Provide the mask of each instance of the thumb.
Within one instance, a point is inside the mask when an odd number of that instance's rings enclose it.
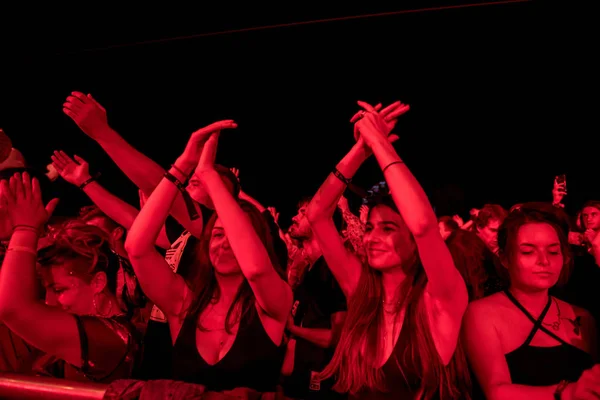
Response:
[[[90,93],[88,93],[87,96],[92,102],[102,110],[105,111],[105,108],[99,103],[94,99]]]
[[[87,164],[87,162],[83,159],[77,155],[73,155],[73,157],[79,164],[84,165],[82,164]]]
[[[388,138],[388,140],[390,143],[394,143],[395,142],[398,140],[399,140],[399,136],[395,134],[391,134]]]
[[[49,219],[51,217],[55,210],[59,202],[59,198],[55,198],[49,201],[45,208]]]

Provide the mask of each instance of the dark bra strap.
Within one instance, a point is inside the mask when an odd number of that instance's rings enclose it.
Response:
[[[543,321],[551,306],[552,302],[552,299],[549,295],[548,301],[544,309],[540,315],[537,320],[526,310],[510,292],[507,288],[504,292],[510,301],[521,310],[534,325],[534,326],[523,345],[528,346],[539,329],[545,333],[561,343],[568,345],[565,341],[547,329],[542,325]]]
[[[80,341],[81,354],[81,358],[83,362],[81,369],[86,375],[89,370],[89,359],[88,350],[89,352],[88,343],[88,339],[86,331],[83,323],[79,315],[74,315],[76,322],[77,327]]]

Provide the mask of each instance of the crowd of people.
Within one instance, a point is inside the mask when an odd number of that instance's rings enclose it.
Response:
[[[125,202],[99,183],[84,158],[55,150],[46,174],[32,169],[0,130],[0,260],[0,371],[110,384],[113,392],[132,390],[121,382],[134,380],[142,385],[165,379],[199,395],[298,399],[600,399],[600,372],[596,351],[599,304],[595,290],[600,282],[600,201],[589,201],[578,211],[565,210],[566,177],[555,177],[551,201],[516,204],[509,211],[495,203],[471,209],[468,222],[457,216],[436,216],[424,190],[396,150],[403,145],[394,131],[399,118],[411,108],[400,101],[384,106],[360,102],[352,119],[355,142],[315,193],[301,199],[289,229],[281,229],[277,210],[262,204],[241,187],[238,170],[215,164],[219,138],[238,126],[234,120],[217,121],[192,133],[181,154],[167,170],[134,148],[109,125],[106,110],[89,94],[74,91],[63,104],[63,112],[102,148],[139,190],[139,208]],[[354,175],[368,158],[375,157],[384,179],[369,193],[358,210],[353,210],[345,196]],[[93,204],[74,216],[53,215],[59,198],[49,196],[54,179],[63,179],[83,191]]]

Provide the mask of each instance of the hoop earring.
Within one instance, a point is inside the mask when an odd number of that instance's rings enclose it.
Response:
[[[101,317],[106,318],[110,316],[112,311],[112,300],[109,300],[109,308],[107,312],[106,313],[102,313],[98,306],[97,297],[101,293],[95,293],[93,297],[93,306],[97,315]]]

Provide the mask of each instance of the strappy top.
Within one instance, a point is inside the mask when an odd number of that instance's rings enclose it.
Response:
[[[568,343],[542,325],[543,320],[549,310],[553,300],[549,295],[547,304],[537,320],[518,302],[518,300],[506,289],[504,292],[508,298],[534,325],[527,338],[521,346],[505,355],[513,384],[519,384],[533,386],[547,386],[557,384],[562,380],[577,381],[583,372],[593,366],[593,360],[590,354]],[[531,346],[531,342],[539,330],[560,342],[558,346],[547,347]]]

